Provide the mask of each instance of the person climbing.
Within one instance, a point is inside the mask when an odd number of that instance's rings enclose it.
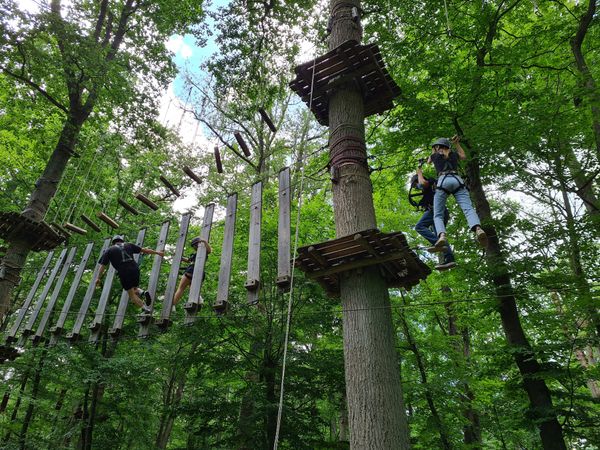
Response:
[[[452,194],[461,208],[467,220],[470,230],[474,232],[478,241],[483,247],[487,247],[487,235],[481,227],[479,218],[471,203],[468,191],[462,179],[458,174],[458,161],[466,159],[465,153],[460,144],[459,136],[453,136],[452,141],[456,147],[456,151],[451,151],[451,141],[446,138],[439,138],[432,144],[432,153],[427,161],[434,164],[438,177],[437,186],[435,191],[433,208],[434,218],[434,228],[436,229],[438,239],[430,251],[441,252],[448,244],[444,219],[444,213],[448,196]]]
[[[99,261],[101,265],[99,273],[96,282],[96,287],[100,286],[101,279],[109,263],[113,266],[119,277],[123,290],[127,291],[130,300],[139,307],[142,308],[142,313],[150,313],[152,300],[151,295],[146,291],[139,288],[140,278],[140,272],[139,267],[133,257],[134,254],[152,254],[164,256],[164,252],[142,247],[131,243],[126,243],[122,235],[115,235],[111,241],[111,245],[102,255]],[[142,301],[140,297],[144,297],[145,301]]]
[[[416,173],[411,180],[411,186],[422,191],[422,196],[417,206],[423,209],[424,212],[414,228],[423,237],[433,246],[436,244],[438,238],[433,219],[434,188],[436,183],[435,179],[430,177],[425,178],[422,171],[422,166],[425,160],[420,160]],[[435,267],[439,271],[448,270],[456,266],[453,251],[448,243],[443,252],[441,260]],[[449,217],[449,213],[446,207],[444,210],[444,224],[447,224]],[[429,246],[428,250],[432,251],[434,247]]]
[[[195,251],[187,258],[182,258],[183,261],[189,263],[181,279],[174,297],[172,307],[172,312],[176,312],[176,306],[181,299],[185,291],[191,284],[197,255],[198,247],[201,244],[205,246],[207,255],[211,253],[212,251],[211,247],[207,241],[199,237],[194,237],[190,244]],[[205,272],[202,276],[204,281]]]

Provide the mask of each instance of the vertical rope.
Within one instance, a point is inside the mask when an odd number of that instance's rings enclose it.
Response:
[[[448,36],[451,36],[452,32],[451,26],[450,24],[448,11],[447,0],[444,0],[444,6],[446,22],[446,29]]]
[[[298,206],[296,220],[296,224],[292,264],[292,269],[290,281],[290,289],[289,294],[287,316],[283,358],[282,365],[282,371],[280,387],[280,394],[275,437],[274,441],[273,450],[277,450],[280,430],[283,405],[284,389],[287,355],[291,318],[292,301],[294,284],[294,269],[298,245],[299,235],[299,228],[301,212],[304,175],[304,164],[301,156],[299,160],[301,173],[298,200]],[[311,82],[311,87],[309,103],[309,112],[312,105],[314,80],[316,61],[316,45],[315,47],[315,56],[313,60],[313,64]]]

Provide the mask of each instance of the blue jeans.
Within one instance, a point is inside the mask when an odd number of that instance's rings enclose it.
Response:
[[[429,241],[432,245],[436,243],[437,237],[436,229],[434,225],[434,217],[432,209],[427,209],[417,223],[414,228],[419,234]],[[444,262],[446,263],[454,261],[454,256],[451,248],[448,244],[448,250],[444,254]],[[444,223],[448,221],[449,214],[447,210],[445,210],[445,219]]]
[[[442,175],[438,180],[437,186],[434,197],[434,226],[438,234],[446,232],[444,220],[444,212],[446,209],[446,202],[449,194],[440,188],[443,188],[453,193],[457,203],[462,210],[467,220],[470,230],[480,224],[480,220],[472,205],[468,190],[464,187],[458,188],[460,184],[464,184],[463,180],[457,175]]]

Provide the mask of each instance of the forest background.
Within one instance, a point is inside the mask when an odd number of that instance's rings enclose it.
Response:
[[[130,306],[123,335],[116,344],[104,335],[100,345],[27,346],[21,357],[0,366],[7,401],[0,416],[0,441],[3,448],[208,448],[269,449],[275,441],[288,297],[275,287],[277,251],[277,172],[286,165],[292,168],[293,219],[302,196],[298,233],[300,246],[335,238],[326,133],[288,86],[295,66],[326,52],[328,5],[311,1],[261,2],[235,0],[211,7],[191,0],[39,2],[39,10],[23,11],[15,1],[1,0],[0,9],[0,210],[21,212],[31,206],[30,196],[53,155],[64,154],[61,180],[38,213],[48,221],[63,222],[102,210],[122,224],[119,232],[133,239],[140,227],[148,226],[146,242],[153,245],[163,220],[178,222],[181,212],[158,179],[161,173],[184,191],[194,213],[191,235],[199,229],[204,204],[217,204],[203,296],[209,306],[215,299],[226,194],[237,191],[240,197],[228,315],[217,317],[206,307],[193,327],[172,326],[169,332],[138,341],[134,307]],[[474,203],[487,228],[496,231],[500,246],[492,257],[477,247],[458,208],[451,202],[450,242],[455,246],[458,268],[435,274],[409,292],[390,290],[412,448],[541,448],[540,424],[546,416],[558,419],[567,448],[600,449],[600,322],[598,318],[600,125],[600,32],[596,1],[505,0],[397,2],[371,0],[361,4],[364,41],[378,44],[389,71],[402,91],[391,111],[366,119],[368,151],[378,227],[384,232],[403,231],[422,259],[433,265],[432,257],[417,247],[427,244],[412,229],[420,215],[407,201],[407,182],[434,138],[459,134],[463,137]],[[279,447],[299,449],[348,448],[348,432],[340,304],[301,274],[296,273]],[[185,85],[170,108],[186,108],[186,119],[165,127],[159,101],[178,71],[165,45],[172,35],[193,35],[201,48],[211,38],[217,50],[201,69],[181,72]],[[260,307],[246,306],[245,278],[251,183],[261,180],[265,186]],[[28,252],[22,283],[11,291],[11,312],[1,326],[7,330],[46,255]],[[547,386],[553,403],[548,410],[535,410],[528,397],[523,361],[540,363],[534,378]],[[160,200],[158,212],[145,208],[141,217],[129,216],[116,201],[120,196],[131,201],[138,190]],[[69,246],[100,241],[112,232],[105,226],[100,233],[70,237]],[[232,135],[241,129],[253,152],[246,158]],[[216,173],[211,146],[220,145],[225,173]],[[256,112],[261,107],[268,110],[278,129],[273,134]],[[183,172],[182,166],[192,167],[204,180],[198,189]],[[507,319],[506,284],[514,295],[516,313]],[[164,290],[169,265],[165,263],[159,291]],[[522,327],[524,340],[514,341],[513,329]],[[115,286],[109,316],[120,293]],[[150,267],[142,265],[143,285]]]

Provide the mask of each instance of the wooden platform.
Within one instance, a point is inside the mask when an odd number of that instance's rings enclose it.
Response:
[[[371,229],[337,239],[299,248],[295,266],[306,272],[308,277],[312,278],[319,282],[330,296],[338,296],[340,291],[339,281],[344,272],[374,265],[378,266],[389,288],[404,288],[409,290],[427,277],[432,272],[408,246],[406,239],[401,232],[383,233],[376,229]]]
[[[46,251],[54,249],[66,240],[66,236],[60,234],[44,221],[40,222],[35,222],[16,212],[0,212],[0,238],[8,242],[15,240],[26,240],[33,243],[31,250],[36,251]]]
[[[400,90],[387,71],[377,44],[361,45],[353,40],[345,42],[337,48],[316,59],[295,67],[296,77],[289,85],[292,90],[297,93],[308,106],[311,98],[311,83],[313,79],[313,64],[314,66],[314,83],[311,110],[321,125],[328,125],[329,104],[328,91],[340,84],[345,83],[350,79],[356,80],[363,94],[365,117],[383,112],[393,107],[392,100],[400,94]]]

